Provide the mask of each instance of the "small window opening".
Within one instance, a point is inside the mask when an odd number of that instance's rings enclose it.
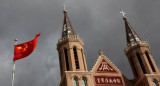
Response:
[[[154,86],[159,86],[157,81],[155,79],[153,82]]]
[[[73,80],[73,86],[78,86],[78,80],[79,79],[75,78]]]
[[[132,56],[131,58],[131,63],[136,76],[137,78],[138,76],[138,75],[134,62]]]
[[[151,59],[148,52],[146,50],[145,54],[148,60],[150,65],[153,72],[157,72],[156,71],[154,67],[152,61],[151,63]]]
[[[136,55],[138,59],[139,63],[144,74],[148,73],[147,72],[144,65],[140,55],[138,52]]]
[[[68,53],[66,47],[64,50],[65,56],[66,68],[68,72],[70,68],[69,67]]]
[[[87,86],[87,80],[84,76],[82,79],[82,86]]]
[[[78,59],[77,50],[75,46],[73,49],[73,50],[75,61],[76,70],[77,69],[79,69],[79,63]]]

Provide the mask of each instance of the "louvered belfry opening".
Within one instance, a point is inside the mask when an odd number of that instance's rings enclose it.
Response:
[[[156,71],[154,67],[150,57],[148,52],[146,50],[145,54],[148,60],[150,65],[153,72],[157,72]]]
[[[130,61],[132,66],[135,73],[136,77],[138,77],[138,75],[134,62],[132,56]]]
[[[65,56],[66,68],[68,72],[70,68],[69,67],[69,62],[68,57],[68,53],[66,48],[64,48],[64,52]]]
[[[140,55],[139,53],[136,53],[136,55],[138,59],[139,63],[144,74],[148,73],[147,72],[144,65]]]
[[[75,47],[74,46],[73,50],[75,61],[76,70],[77,69],[79,69],[79,64],[77,52],[77,48]]]

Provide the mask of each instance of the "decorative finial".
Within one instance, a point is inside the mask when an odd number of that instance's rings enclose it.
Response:
[[[68,7],[64,4],[63,6],[64,10],[65,11],[66,11],[66,7]]]
[[[16,45],[18,41],[17,37],[14,41],[15,41],[15,45]]]
[[[127,18],[125,16],[126,13],[123,11],[119,12],[122,14],[123,18]]]
[[[17,38],[13,41],[17,42],[19,40]]]
[[[104,55],[102,50],[99,50],[99,54],[102,55]]]

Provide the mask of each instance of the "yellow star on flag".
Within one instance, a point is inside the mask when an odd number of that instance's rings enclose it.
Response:
[[[21,49],[23,48],[20,46],[16,48]]]

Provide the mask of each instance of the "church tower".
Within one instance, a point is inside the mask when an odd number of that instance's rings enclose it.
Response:
[[[122,11],[124,23],[125,23],[126,36],[127,40],[127,46],[124,50],[126,55],[128,59],[134,75],[134,79],[133,80],[127,79],[117,67],[104,55],[102,51],[99,52],[100,55],[97,60],[91,71],[88,71],[84,52],[84,44],[80,37],[75,33],[71,23],[68,17],[67,11],[65,9],[65,5],[64,8],[64,12],[63,10],[64,16],[62,31],[62,34],[57,44],[57,48],[59,55],[59,59],[61,76],[61,80],[59,86],[160,86],[160,75],[159,70],[152,55],[150,47],[147,41],[142,41],[141,39],[131,26],[124,15],[126,14]]]
[[[83,42],[78,35],[76,35],[67,14],[67,12],[64,8],[63,14],[64,13],[63,27],[62,31],[62,35],[60,39],[59,39],[57,44],[57,48],[59,55],[59,59],[61,75],[61,81],[60,86],[72,86],[70,85],[69,85],[67,77],[66,78],[67,74],[65,73],[74,72],[83,72],[88,71],[87,68],[85,56],[84,51],[83,45],[84,46]],[[71,80],[70,82],[72,82]]]
[[[128,22],[126,17],[124,15],[125,14],[122,10],[123,16],[123,19],[125,23],[126,34],[127,42],[127,46],[124,51],[125,51],[126,56],[127,56],[131,67],[134,75],[134,86],[159,86],[160,75],[159,70],[156,64],[152,55],[150,47],[147,41],[142,41],[140,38]]]

